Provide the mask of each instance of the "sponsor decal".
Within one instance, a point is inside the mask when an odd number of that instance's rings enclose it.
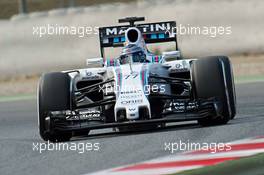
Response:
[[[164,32],[172,29],[172,23],[168,22],[163,22],[163,23],[145,24],[139,25],[137,26],[141,32],[145,33],[160,32]],[[126,27],[108,27],[106,28],[105,29],[105,35],[107,36],[124,35],[127,29]]]
[[[181,63],[177,63],[171,68],[170,69],[171,74],[172,73],[177,72],[188,72],[189,70],[188,65],[186,61],[182,61]]]
[[[132,78],[134,79],[135,78],[139,75],[138,74],[137,72],[131,72],[133,73],[129,74],[124,77],[125,79]]]
[[[93,73],[87,70],[86,71],[86,76],[92,76],[93,74]]]
[[[79,115],[70,116],[66,117],[66,120],[83,120],[88,119],[93,120],[97,119],[100,120],[101,118],[101,112],[97,110],[91,110],[89,111],[81,111],[80,110]]]
[[[119,67],[114,69],[115,71],[116,77],[115,75],[116,79],[116,87],[121,89],[122,81],[122,73],[120,68]],[[120,90],[117,94],[118,97],[120,92]]]
[[[148,74],[148,65],[144,63],[142,67],[141,73],[140,74],[140,78],[142,82],[143,87],[147,86],[148,84],[148,76],[147,78]],[[148,94],[147,90],[146,92],[144,88],[144,92],[146,96]]]
[[[132,94],[135,93],[133,94],[140,93],[143,91],[139,89],[140,90],[136,90],[126,91],[121,91],[121,94]]]
[[[122,98],[128,98],[126,99],[133,98],[138,98],[142,97],[142,94],[137,94],[133,95],[123,95],[119,97]]]
[[[100,76],[95,74],[94,73],[87,70],[86,69],[85,74],[86,76],[81,78],[84,80],[91,79],[100,79]]]
[[[194,110],[199,108],[199,106],[197,102],[187,102],[189,103],[181,102],[173,102],[172,104],[173,110],[179,111]]]
[[[136,108],[129,108],[129,112],[130,111],[132,112],[136,110]]]
[[[121,101],[121,104],[125,105],[134,104],[138,104],[143,102],[143,100],[141,99],[135,99],[131,100],[127,100]]]

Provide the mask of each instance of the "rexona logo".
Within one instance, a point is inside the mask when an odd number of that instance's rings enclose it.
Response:
[[[121,101],[121,104],[136,104],[141,103],[144,101],[141,99],[138,99],[134,100],[127,100]]]
[[[141,32],[145,33],[152,32],[160,32],[164,31],[163,32],[171,29],[171,23],[169,22],[166,22],[162,23],[146,24],[139,25],[137,26],[141,31]],[[124,35],[127,29],[126,27],[112,27],[110,28],[106,28],[106,36],[113,35]]]

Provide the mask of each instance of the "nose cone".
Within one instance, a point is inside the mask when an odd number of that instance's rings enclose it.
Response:
[[[147,79],[147,64],[136,64],[132,65],[133,67],[133,72],[131,72],[130,67],[130,66],[126,64],[127,65],[121,65],[120,67],[122,76],[121,85],[119,89],[120,90],[117,94],[117,100],[115,106],[115,112],[116,122],[121,117],[117,115],[122,112],[118,112],[120,111],[124,111],[121,113],[125,113],[125,116],[127,120],[133,120],[140,119],[139,112],[141,108],[145,108],[150,109],[149,101],[148,100],[146,94],[145,96],[144,87],[145,83],[146,85]]]

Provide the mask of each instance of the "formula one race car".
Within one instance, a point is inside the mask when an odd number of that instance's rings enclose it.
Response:
[[[125,25],[99,28],[101,54],[100,58],[87,59],[88,68],[68,71],[47,73],[42,76],[39,82],[38,93],[38,116],[40,137],[45,140],[56,141],[67,141],[73,136],[87,135],[91,129],[111,128],[121,131],[128,131],[164,127],[166,123],[171,122],[197,120],[200,125],[205,126],[225,124],[236,115],[236,100],[232,69],[229,58],[225,56],[212,56],[199,59],[183,59],[178,49],[176,34],[176,22],[172,21],[153,23],[135,23],[139,21],[144,21],[144,17],[129,17],[118,20],[122,23],[130,23]],[[156,55],[147,50],[146,43],[176,42],[176,50],[162,53],[161,55]],[[118,58],[106,58],[104,51],[106,47],[122,47],[122,52]]]

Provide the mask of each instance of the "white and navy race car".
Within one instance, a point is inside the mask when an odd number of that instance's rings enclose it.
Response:
[[[153,23],[137,23],[143,21],[145,17],[129,17],[119,20],[120,23],[130,23],[123,25],[99,28],[101,54],[100,58],[87,59],[87,68],[60,72],[44,73],[39,81],[38,94],[38,110],[39,132],[43,140],[58,141],[66,141],[74,136],[87,135],[92,129],[111,128],[121,131],[128,131],[164,127],[166,123],[171,122],[197,120],[199,124],[203,126],[225,124],[236,115],[236,100],[232,69],[229,59],[225,56],[212,56],[199,59],[190,59],[182,58],[178,49],[176,34],[176,22],[172,21]],[[155,55],[148,50],[146,45],[150,43],[160,43],[163,42],[175,42],[177,48],[173,51],[164,52],[160,55]],[[105,47],[122,47],[122,51],[117,58],[107,58],[104,53]]]

